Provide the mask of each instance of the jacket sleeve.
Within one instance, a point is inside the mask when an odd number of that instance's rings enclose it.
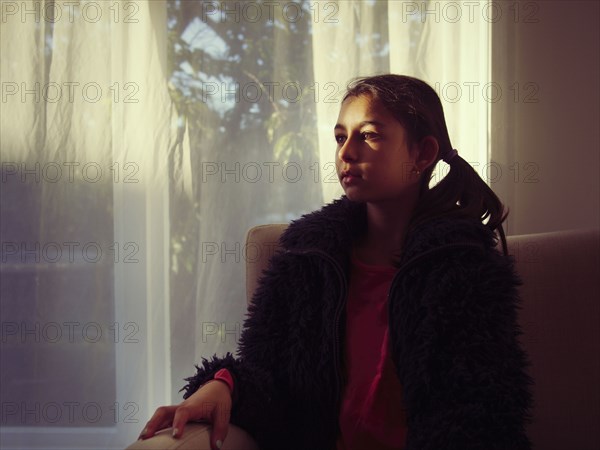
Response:
[[[267,450],[281,445],[285,440],[285,428],[287,415],[291,410],[289,406],[289,385],[285,377],[284,362],[280,360],[285,353],[289,300],[293,277],[298,275],[296,267],[280,253],[276,253],[272,258],[268,269],[263,273],[248,310],[239,342],[236,358],[229,352],[222,358],[217,358],[215,354],[210,361],[202,357],[202,365],[197,365],[197,374],[185,380],[189,383],[181,390],[185,390],[184,398],[188,398],[205,383],[212,379],[217,371],[222,368],[228,369],[234,381],[230,422],[240,427],[252,435],[261,449]]]
[[[405,307],[415,309],[412,313],[405,312],[404,316],[420,318],[416,324],[400,323],[400,327],[414,327],[412,336],[420,336],[418,341],[410,341],[411,337],[404,337],[400,346],[406,354],[401,359],[407,363],[402,375],[407,384],[416,387],[407,390],[409,409],[414,412],[409,416],[407,450],[531,450],[531,444],[525,430],[526,424],[531,423],[532,392],[531,387],[534,383],[526,370],[531,364],[518,339],[521,334],[517,319],[520,300],[517,287],[523,283],[515,271],[513,258],[501,255],[495,250],[485,253],[481,250],[462,249],[433,259],[417,267],[403,283],[403,295],[412,295]],[[425,347],[417,342],[428,342]]]

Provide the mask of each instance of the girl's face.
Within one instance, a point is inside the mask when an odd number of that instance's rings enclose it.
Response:
[[[336,157],[336,167],[339,179],[348,198],[353,201],[364,202],[374,202],[390,200],[399,200],[416,195],[418,188],[418,175],[410,172],[415,168],[415,158],[409,151],[405,128],[377,101],[368,96],[349,97],[342,105],[334,131],[337,144]]]

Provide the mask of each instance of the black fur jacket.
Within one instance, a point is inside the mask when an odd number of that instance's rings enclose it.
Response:
[[[526,372],[530,362],[518,339],[522,332],[517,321],[520,300],[517,288],[522,282],[514,270],[514,260],[496,250],[497,237],[480,222],[464,219],[437,218],[429,221],[406,236],[399,267],[389,290],[388,311],[392,359],[402,386],[408,431],[406,450],[526,450],[532,448],[525,427],[531,420],[533,378]],[[291,223],[280,239],[282,249],[273,256],[268,270],[264,272],[247,313],[236,357],[229,353],[221,358],[204,359],[195,376],[188,378],[184,398],[189,397],[218,370],[225,367],[232,373],[235,384],[230,422],[249,432],[263,450],[334,450],[339,429],[338,420],[345,377],[344,364],[345,308],[352,243],[366,230],[366,206],[343,197]]]

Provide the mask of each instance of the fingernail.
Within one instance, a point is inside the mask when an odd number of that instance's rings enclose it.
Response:
[[[175,437],[176,437],[177,433],[178,433],[178,429],[176,428],[174,428],[173,431],[172,436]]]
[[[217,448],[220,449],[222,446],[222,442],[221,440],[217,440],[216,443]]]

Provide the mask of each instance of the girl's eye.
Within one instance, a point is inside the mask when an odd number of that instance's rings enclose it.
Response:
[[[371,132],[363,132],[359,134],[363,140],[373,140],[378,138],[379,137],[377,133]],[[338,144],[339,145],[343,145],[346,140],[347,140],[347,136],[339,134],[335,135],[335,139]]]
[[[366,140],[371,140],[377,138],[377,134],[372,132],[365,132],[361,133],[362,138]]]

